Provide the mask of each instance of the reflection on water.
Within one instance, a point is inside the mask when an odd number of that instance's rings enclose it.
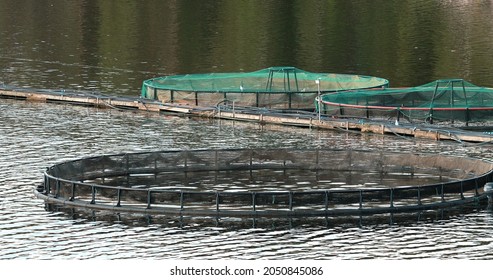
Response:
[[[293,66],[313,72],[352,73],[387,78],[392,86],[414,86],[444,78],[461,78],[483,86],[493,86],[493,79],[490,74],[493,59],[490,54],[493,43],[492,1],[457,1],[425,0],[413,1],[389,0],[384,2],[335,0],[325,1],[294,0],[288,3],[279,0],[227,1],[128,1],[115,5],[110,1],[74,1],[52,0],[50,5],[31,1],[0,0],[0,48],[3,52],[0,56],[0,82],[21,86],[92,90],[121,95],[138,95],[142,80],[167,74],[253,71],[273,66]]]
[[[353,216],[346,216],[342,215],[321,217],[292,217],[288,218],[276,217],[220,217],[216,216],[206,217],[149,215],[104,211],[67,207],[50,204],[45,204],[46,211],[56,213],[62,213],[66,218],[83,223],[97,222],[117,223],[133,227],[138,226],[158,226],[162,228],[178,228],[184,230],[199,230],[207,228],[230,231],[230,230],[253,229],[290,230],[302,228],[323,228],[330,229],[337,228],[341,229],[358,227],[363,228],[368,228],[394,226],[412,226],[449,220],[457,218],[457,216],[485,211],[491,211],[491,207],[483,203],[479,203],[475,205],[464,205],[457,207],[450,207],[441,209],[412,212],[391,213]]]

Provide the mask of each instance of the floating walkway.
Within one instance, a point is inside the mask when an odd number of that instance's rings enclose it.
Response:
[[[69,104],[102,108],[109,108],[123,110],[136,110],[185,116],[191,116],[252,122],[263,124],[273,124],[322,129],[356,131],[367,133],[388,134],[436,140],[449,140],[463,142],[480,142],[485,143],[493,141],[493,135],[482,132],[471,130],[475,127],[468,127],[467,130],[463,129],[428,124],[396,124],[386,120],[382,121],[362,118],[338,117],[333,117],[305,111],[283,110],[272,110],[264,108],[235,106],[235,103],[222,103],[209,107],[196,106],[192,104],[180,103],[166,103],[156,100],[141,98],[110,96],[97,94],[88,92],[45,90],[26,88],[16,88],[5,86],[0,86],[0,98],[7,98],[38,102]]]

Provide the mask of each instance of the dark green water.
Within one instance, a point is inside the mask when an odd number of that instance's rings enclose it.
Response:
[[[489,1],[389,0],[328,0],[324,1],[306,0],[293,1],[275,0],[164,1],[96,0],[72,1],[55,0],[37,1],[0,0],[0,82],[21,86],[92,90],[119,95],[138,95],[142,80],[168,74],[251,71],[273,66],[289,65],[313,72],[351,73],[382,77],[390,80],[392,86],[414,86],[442,78],[462,78],[482,86],[493,86],[493,77],[490,73],[493,60],[490,52],[493,47],[493,4]]]

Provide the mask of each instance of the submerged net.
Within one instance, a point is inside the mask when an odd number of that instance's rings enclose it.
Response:
[[[413,88],[387,88],[375,90],[361,90],[340,92],[336,94],[326,94],[321,97],[322,109],[325,113],[333,115],[346,115],[362,117],[393,117],[430,122],[437,121],[458,121],[467,122],[493,120],[493,89],[478,86],[460,79],[451,79],[447,80],[439,80]]]
[[[270,67],[259,71],[244,73],[215,73],[179,75],[159,77],[143,81],[141,97],[155,99],[168,103],[182,103],[199,106],[214,106],[221,102],[233,102],[241,106],[249,106],[275,108],[313,108],[313,101],[319,92],[331,92],[345,90],[384,87],[388,87],[388,81],[384,79],[375,77],[358,75],[322,73],[314,73],[301,70],[294,67]]]

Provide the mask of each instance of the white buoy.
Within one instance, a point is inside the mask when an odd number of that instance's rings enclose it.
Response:
[[[485,184],[483,189],[486,194],[487,194],[489,204],[493,202],[492,194],[493,196],[493,182],[489,182]]]

